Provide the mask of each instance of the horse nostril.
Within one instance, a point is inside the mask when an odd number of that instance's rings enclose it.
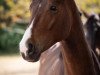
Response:
[[[30,51],[33,47],[33,44],[31,43],[30,44],[29,42],[28,47]]]
[[[28,55],[32,55],[34,52],[34,47],[32,43],[29,43],[28,45],[28,49],[27,53]]]

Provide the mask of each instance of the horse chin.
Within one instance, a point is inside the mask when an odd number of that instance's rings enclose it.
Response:
[[[23,58],[24,59],[29,62],[37,62],[40,58],[41,54],[40,53],[36,53],[28,55],[29,54],[25,55],[24,53],[21,53],[21,54]]]

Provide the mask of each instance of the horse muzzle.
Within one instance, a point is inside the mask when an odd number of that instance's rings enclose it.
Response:
[[[35,47],[35,45],[33,45],[32,43],[28,43],[28,45],[27,45],[27,50],[25,50],[25,52],[21,52],[21,54],[24,59],[27,60],[28,62],[35,62],[39,60],[41,54],[38,49]],[[21,49],[21,47],[20,48]],[[23,51],[24,51],[24,50]]]

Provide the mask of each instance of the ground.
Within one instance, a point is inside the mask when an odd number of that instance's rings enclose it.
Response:
[[[21,56],[0,56],[0,75],[37,75],[38,73],[39,66],[39,62],[34,63],[28,62],[24,60],[23,60]]]

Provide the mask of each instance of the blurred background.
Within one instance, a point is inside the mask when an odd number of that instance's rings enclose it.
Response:
[[[18,47],[19,42],[21,39],[28,24],[29,20],[30,14],[29,10],[30,0],[0,0],[0,69],[1,67],[0,71],[0,75],[36,75],[38,71],[39,63],[40,62],[35,63],[35,64],[24,61],[20,55]],[[100,13],[100,0],[75,0],[78,7],[78,8],[83,10],[89,13]]]

